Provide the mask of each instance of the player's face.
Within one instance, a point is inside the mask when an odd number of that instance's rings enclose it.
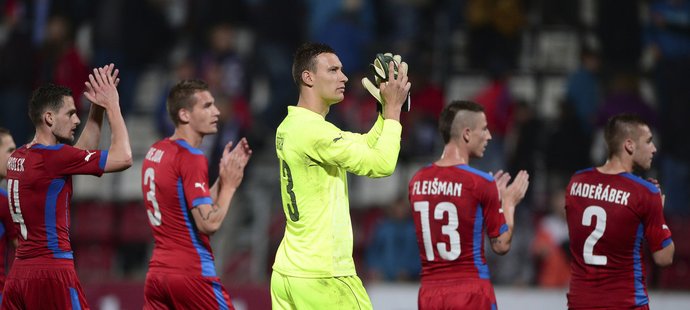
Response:
[[[342,70],[342,64],[337,56],[332,53],[321,53],[316,58],[316,72],[312,73],[314,77],[314,88],[322,100],[323,100],[329,105],[330,105],[340,102],[344,99],[345,85],[348,79]]]
[[[645,170],[650,170],[653,157],[656,152],[656,148],[653,142],[652,134],[648,126],[640,126],[637,131],[639,134],[637,139],[635,142],[635,150],[633,154],[633,161],[634,165]]]
[[[17,148],[13,139],[10,135],[0,135],[0,179],[5,178],[7,173],[7,163],[9,158],[12,153]]]
[[[483,157],[483,155],[489,140],[491,140],[491,135],[488,128],[488,124],[484,113],[475,113],[474,128],[471,129],[470,133],[469,148],[470,152],[470,156],[479,158]]]
[[[77,127],[80,123],[79,117],[77,116],[77,112],[73,98],[70,96],[63,96],[63,103],[59,110],[54,114],[53,121],[53,125],[51,128],[53,134],[60,143],[71,143],[74,139],[74,137]]]
[[[217,127],[220,113],[218,108],[216,107],[214,98],[209,91],[202,91],[194,93],[194,103],[191,111],[189,124],[195,131],[204,135],[213,134],[218,131]]]

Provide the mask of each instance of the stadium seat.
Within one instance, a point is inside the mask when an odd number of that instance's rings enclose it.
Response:
[[[153,242],[152,234],[146,210],[143,202],[130,202],[123,205],[120,221],[117,234],[118,240],[122,243],[148,243]]]
[[[87,243],[112,243],[114,240],[114,233],[113,229],[115,221],[115,210],[114,206],[108,203],[92,202],[81,202],[73,205],[71,212],[72,212],[71,237],[73,242],[78,244]]]
[[[102,282],[112,277],[112,271],[114,254],[113,245],[107,243],[95,244],[85,244],[77,245],[72,249],[74,250],[75,266],[78,274],[81,281],[86,283],[91,282]]]

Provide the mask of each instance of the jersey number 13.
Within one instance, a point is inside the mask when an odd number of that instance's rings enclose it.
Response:
[[[449,243],[439,242],[433,242],[430,227],[430,219],[431,214],[428,201],[419,201],[414,203],[414,211],[419,214],[420,218],[421,228],[426,258],[429,262],[435,260],[434,246],[442,259],[451,261],[457,259],[460,255],[461,251],[460,242],[460,235],[458,231],[458,225],[459,221],[456,206],[450,202],[439,202],[434,209],[433,214],[434,220],[440,221],[447,217],[447,223],[441,227],[441,233],[448,236]]]

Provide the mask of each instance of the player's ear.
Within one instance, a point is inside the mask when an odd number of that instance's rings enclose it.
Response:
[[[43,120],[45,124],[49,127],[53,127],[52,126],[54,123],[54,118],[55,116],[53,112],[49,110],[43,114]]]
[[[185,123],[189,123],[191,116],[191,111],[188,110],[184,108],[182,108],[178,110],[178,118],[180,121],[180,123],[187,124]]]
[[[462,136],[463,140],[465,143],[469,143],[471,134],[471,129],[468,127],[464,127],[466,128],[463,128],[461,136]]]
[[[624,148],[626,152],[628,155],[632,155],[635,149],[635,145],[634,141],[631,140],[633,139],[626,139],[624,143]]]
[[[312,87],[314,84],[314,73],[308,70],[304,70],[301,75],[302,82],[309,87]]]

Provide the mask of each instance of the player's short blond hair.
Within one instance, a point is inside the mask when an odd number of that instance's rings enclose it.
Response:
[[[624,113],[613,116],[608,120],[604,130],[604,136],[607,146],[609,158],[621,151],[621,148],[624,141],[629,138],[634,139],[638,138],[639,133],[638,129],[642,126],[649,126],[646,122],[637,115]]]

